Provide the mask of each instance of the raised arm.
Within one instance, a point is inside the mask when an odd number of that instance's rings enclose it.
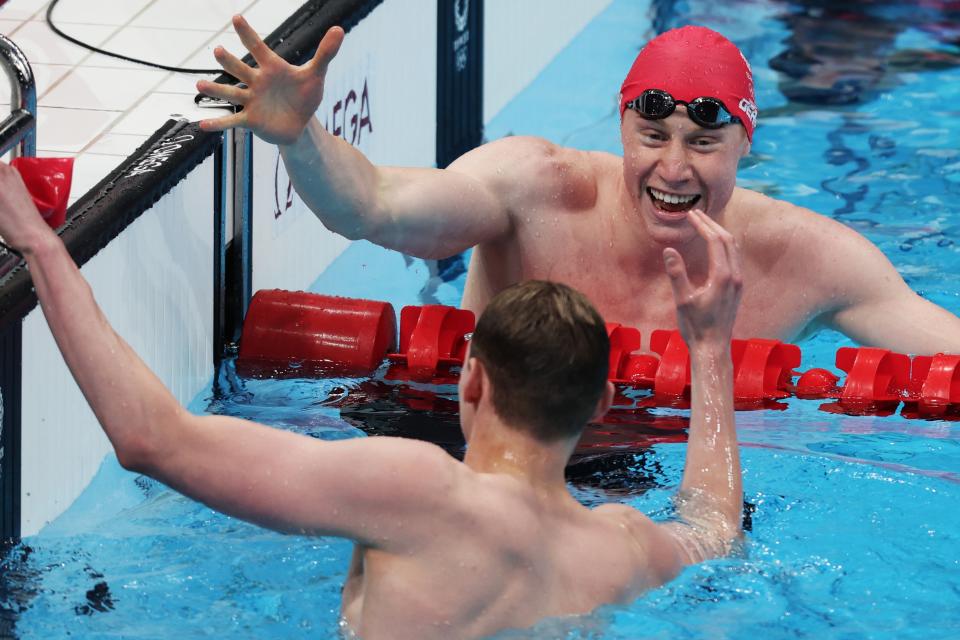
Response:
[[[686,461],[677,506],[682,522],[665,525],[680,544],[684,561],[690,563],[726,553],[741,531],[742,497],[741,473],[733,404],[733,375],[730,348],[733,327],[741,297],[742,281],[739,253],[733,237],[717,223],[699,211],[693,211],[687,217],[707,244],[709,267],[707,281],[700,287],[691,286],[683,259],[674,248],[664,249],[665,266],[673,287],[679,328],[689,348],[691,363],[691,411]]]
[[[153,476],[175,489],[218,510],[280,531],[344,536],[368,545],[400,551],[429,537],[428,523],[409,514],[429,511],[441,518],[455,491],[459,475],[456,461],[436,446],[421,442],[389,438],[373,438],[326,442],[237,419],[219,416],[196,417],[185,410],[109,324],[97,305],[90,289],[60,239],[45,225],[15,170],[0,162],[0,236],[26,259],[43,312],[70,370],[125,467]]]
[[[258,65],[252,68],[219,46],[214,53],[221,66],[247,86],[237,87],[202,80],[196,84],[199,91],[244,107],[239,113],[200,122],[203,130],[214,131],[245,126],[265,141],[279,145],[284,163],[299,195],[328,229],[352,239],[367,239],[387,247],[425,258],[438,258],[452,255],[479,243],[502,237],[510,231],[508,211],[491,180],[496,169],[482,148],[446,169],[376,167],[362,153],[340,138],[329,134],[314,116],[321,102],[328,67],[341,46],[345,33],[338,27],[331,28],[321,41],[314,57],[303,66],[292,66],[273,52],[241,16],[232,21],[238,34]]]

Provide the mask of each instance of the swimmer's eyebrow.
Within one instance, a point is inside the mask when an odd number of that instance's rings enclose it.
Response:
[[[717,139],[722,139],[726,137],[723,131],[724,127],[714,129],[698,126],[686,136],[688,137],[713,137]]]
[[[721,141],[725,137],[721,132],[722,129],[711,129],[702,127],[691,121],[694,128],[690,130],[685,130],[681,135],[686,139],[709,136]],[[660,120],[654,120],[640,119],[643,121],[637,124],[637,130],[652,129],[661,134],[671,136],[675,133]]]
[[[661,120],[651,120],[639,116],[636,127],[639,130],[652,128],[661,133],[669,133],[668,129]]]

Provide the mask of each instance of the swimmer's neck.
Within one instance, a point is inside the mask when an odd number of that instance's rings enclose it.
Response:
[[[565,478],[565,467],[577,444],[579,437],[550,442],[542,442],[520,429],[505,423],[495,415],[489,416],[477,416],[467,447],[464,463],[475,472],[510,475],[528,483],[540,493],[547,494],[561,493],[568,495]]]

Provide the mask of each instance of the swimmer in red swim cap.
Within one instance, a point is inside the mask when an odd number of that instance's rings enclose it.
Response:
[[[698,208],[725,225],[727,208],[736,187],[736,169],[740,159],[749,152],[757,115],[750,67],[738,48],[721,34],[703,27],[688,26],[667,32],[650,41],[637,56],[622,85],[620,95],[621,135],[625,153],[623,171],[625,189],[631,197],[626,205],[645,228],[647,239],[660,246],[685,245],[694,240],[695,234],[687,219],[688,212]]]
[[[915,294],[880,250],[854,230],[833,219],[736,184],[739,163],[760,139],[751,67],[733,42],[706,27],[689,26],[667,32],[649,41],[631,65],[626,64],[617,114],[624,155],[569,148],[535,136],[510,136],[473,148],[445,168],[376,166],[358,150],[325,130],[316,117],[328,71],[345,36],[340,28],[328,30],[312,60],[298,68],[277,57],[241,17],[233,25],[258,64],[256,70],[221,48],[214,50],[218,61],[247,87],[199,81],[199,91],[242,105],[244,110],[201,123],[206,131],[245,126],[264,140],[277,144],[295,189],[327,229],[352,239],[363,238],[410,255],[431,259],[449,258],[473,246],[461,305],[479,314],[500,290],[529,278],[559,281],[586,292],[605,320],[639,328],[645,338],[654,330],[677,328],[664,254],[683,261],[695,282],[703,282],[714,259],[694,224],[699,209],[736,243],[744,289],[734,335],[792,341],[828,326],[862,343],[906,353],[960,352],[960,318]],[[543,105],[544,112],[563,109],[563,96]],[[390,130],[379,129],[377,134],[390,145]],[[400,92],[387,100],[402,100],[411,94]]]
[[[620,93],[620,114],[630,107],[648,119],[665,118],[671,114],[677,104],[686,105],[688,116],[700,125],[710,129],[730,123],[741,123],[751,141],[758,114],[754,97],[753,76],[748,62],[738,48],[721,34],[704,27],[688,26],[666,32],[648,43],[637,57],[623,83]]]

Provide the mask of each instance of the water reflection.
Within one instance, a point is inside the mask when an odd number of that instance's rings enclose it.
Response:
[[[960,53],[944,48],[921,47],[905,48],[898,47],[898,38],[908,29],[918,30],[941,45],[960,45],[960,3],[943,0],[924,0],[914,3],[878,0],[854,1],[803,0],[790,3],[779,18],[790,30],[785,49],[770,59],[769,66],[779,72],[779,90],[792,102],[813,105],[847,105],[870,101],[897,84],[899,73],[939,70],[960,66]],[[892,113],[895,118],[903,114]]]

